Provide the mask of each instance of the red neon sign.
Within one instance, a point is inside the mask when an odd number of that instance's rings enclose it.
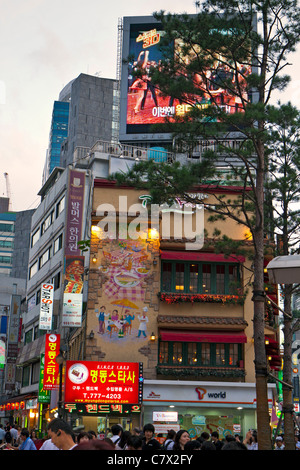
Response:
[[[143,381],[142,372],[142,366],[140,363],[122,362],[109,362],[87,361],[80,362],[76,361],[67,361],[66,367],[65,390],[65,403],[103,403],[134,404],[141,403],[142,399],[142,385]]]
[[[60,335],[51,333],[46,335],[45,351],[44,368],[44,372],[43,389],[48,390],[59,389],[59,366],[57,362],[56,363],[56,358],[60,352]]]

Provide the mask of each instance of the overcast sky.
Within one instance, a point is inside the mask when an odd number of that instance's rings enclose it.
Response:
[[[123,0],[106,1],[101,0],[0,0],[0,159],[1,163],[0,186],[0,196],[6,196],[6,187],[4,173],[8,173],[12,199],[12,209],[18,211],[36,208],[39,202],[38,192],[42,184],[42,176],[49,136],[53,103],[58,97],[60,91],[69,81],[77,77],[80,73],[97,74],[104,78],[116,78],[116,68],[118,29],[118,19],[127,16],[146,16],[162,9],[174,13],[195,13],[196,9],[192,0],[131,0],[127,2]],[[298,62],[300,53],[289,57],[293,64],[287,72],[293,77],[288,90],[280,99],[284,102],[290,99],[294,105],[300,108],[300,84]]]

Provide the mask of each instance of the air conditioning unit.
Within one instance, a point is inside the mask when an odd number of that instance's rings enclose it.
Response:
[[[110,145],[108,149],[108,153],[111,154],[118,155],[120,152],[119,147],[116,145]]]
[[[134,149],[133,151],[133,155],[135,159],[137,159],[146,160],[147,158],[147,150],[145,149]]]

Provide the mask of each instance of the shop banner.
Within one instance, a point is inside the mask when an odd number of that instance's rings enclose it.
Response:
[[[43,389],[46,390],[59,389],[59,366],[55,359],[59,355],[60,351],[60,334],[51,334],[46,334],[45,353],[44,372],[44,376]]]
[[[65,259],[64,286],[63,308],[62,325],[64,327],[80,327],[82,323],[83,288],[84,282],[84,256],[66,256]]]
[[[65,390],[65,403],[81,403],[85,402],[90,404],[99,403],[137,404],[142,402],[143,372],[142,363],[122,362],[109,362],[87,361],[80,362],[72,361],[67,361],[66,367]]]
[[[52,326],[53,306],[54,285],[47,283],[42,283],[41,288],[41,295],[40,310],[39,325],[39,329],[44,330],[51,330]]]
[[[5,364],[6,360],[5,351],[5,343],[1,338],[0,340],[0,369],[4,369]]]
[[[65,237],[65,255],[80,255],[80,250],[78,247],[78,243],[81,239],[82,235],[82,226],[84,202],[85,174],[86,173],[74,170],[70,170],[69,177],[68,192],[67,215],[67,219]]]
[[[45,354],[43,354],[41,355],[40,364],[40,373],[39,382],[38,401],[40,403],[50,403],[50,393],[52,393],[48,390],[44,390],[43,386],[44,380],[44,372],[45,358]]]

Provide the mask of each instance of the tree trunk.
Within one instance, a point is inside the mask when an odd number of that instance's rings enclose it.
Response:
[[[254,342],[256,385],[257,413],[257,426],[258,446],[259,450],[272,450],[272,446],[268,398],[268,376],[267,361],[265,345],[265,334],[264,330],[265,324],[265,302],[264,279],[264,147],[262,141],[259,141],[257,146],[258,154],[256,177],[256,186],[255,190],[256,200],[256,218],[253,239],[255,245],[254,266],[253,298],[254,306],[253,328],[254,334]],[[263,124],[261,121],[258,126],[263,130]]]
[[[285,315],[284,320],[284,354],[283,377],[283,382],[291,386],[283,385],[283,402],[284,424],[284,432],[285,450],[296,450],[295,445],[294,425],[293,414],[292,380],[292,341],[293,337],[292,326],[292,319]],[[284,311],[291,316],[291,294],[292,286],[286,284],[284,291]]]

